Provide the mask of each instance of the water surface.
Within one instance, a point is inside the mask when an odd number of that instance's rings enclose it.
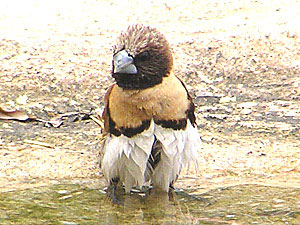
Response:
[[[70,183],[70,184],[63,183],[44,187],[0,193],[0,224],[104,224],[231,224],[235,223],[240,224],[300,224],[300,189],[292,188],[271,187],[258,185],[242,185],[215,189],[200,195],[194,195],[181,191],[176,191],[173,195],[151,194],[149,196],[139,193],[135,193],[128,195],[118,194],[119,204],[113,204],[103,191],[103,187],[91,187],[87,185]]]

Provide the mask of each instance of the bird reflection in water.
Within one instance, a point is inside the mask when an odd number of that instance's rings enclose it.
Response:
[[[133,188],[130,194],[126,194],[122,187],[118,186],[111,194],[111,189],[107,188],[107,199],[100,207],[100,211],[99,224],[116,224],[125,223],[134,224],[153,223],[157,224],[162,223],[172,224],[177,223],[192,223],[192,218],[186,213],[183,212],[187,210],[184,205],[180,204],[177,194],[182,195],[173,189],[171,189],[168,193],[145,188],[142,192]]]

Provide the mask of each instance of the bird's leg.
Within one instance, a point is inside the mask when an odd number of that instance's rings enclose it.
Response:
[[[173,183],[169,185],[169,191],[173,190],[177,190],[176,189],[173,184]]]
[[[118,176],[117,178],[113,178],[110,182],[110,184],[107,190],[107,194],[110,199],[111,199],[113,203],[119,204],[120,202],[117,197],[116,195],[117,185],[119,181],[119,180]]]
[[[175,193],[176,189],[173,185],[173,183],[169,185],[169,193],[168,191],[169,200],[173,200],[175,198],[176,194]]]

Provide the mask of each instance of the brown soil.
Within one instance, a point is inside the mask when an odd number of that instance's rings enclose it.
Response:
[[[0,120],[0,191],[53,183],[63,179],[75,179],[101,177],[97,165],[97,156],[99,127],[85,115],[101,113],[103,105],[103,96],[107,88],[113,81],[110,76],[111,64],[111,48],[117,35],[131,23],[143,23],[156,27],[165,34],[173,49],[176,73],[185,81],[196,102],[199,131],[203,140],[203,150],[199,152],[200,170],[182,174],[177,187],[192,188],[202,191],[219,186],[225,186],[243,183],[257,183],[298,187],[300,182],[299,126],[300,116],[300,79],[299,75],[300,61],[299,33],[300,7],[299,1],[229,1],[176,1],[146,2],[135,1],[120,3],[113,1],[58,1],[37,2],[32,0],[22,3],[16,8],[13,3],[5,3],[0,14],[0,29],[2,33],[0,43],[0,107],[7,110],[20,109],[41,119],[48,120],[63,113],[77,112],[77,114],[62,117],[63,124],[56,128],[42,122],[26,122]]]

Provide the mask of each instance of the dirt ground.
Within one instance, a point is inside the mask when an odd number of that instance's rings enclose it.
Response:
[[[173,49],[176,73],[184,80],[195,101],[199,131],[203,140],[203,148],[199,155],[200,168],[198,172],[183,173],[176,186],[202,192],[215,187],[247,183],[299,187],[300,181],[300,143],[299,139],[300,103],[300,38],[300,1],[271,0],[267,1],[222,1],[218,0],[208,1],[203,0],[191,1],[100,1],[94,0],[58,1],[22,1],[15,0],[4,3],[0,10],[0,108],[7,110],[21,110],[29,114],[48,121],[58,116],[63,123],[56,128],[45,122],[0,120],[0,191],[29,187],[53,183],[68,179],[97,178],[101,175],[97,166],[97,154],[100,128],[87,116],[101,113],[103,105],[103,96],[107,88],[113,81],[110,75],[112,55],[112,46],[117,35],[131,23],[144,23],[157,28],[166,35]]]

